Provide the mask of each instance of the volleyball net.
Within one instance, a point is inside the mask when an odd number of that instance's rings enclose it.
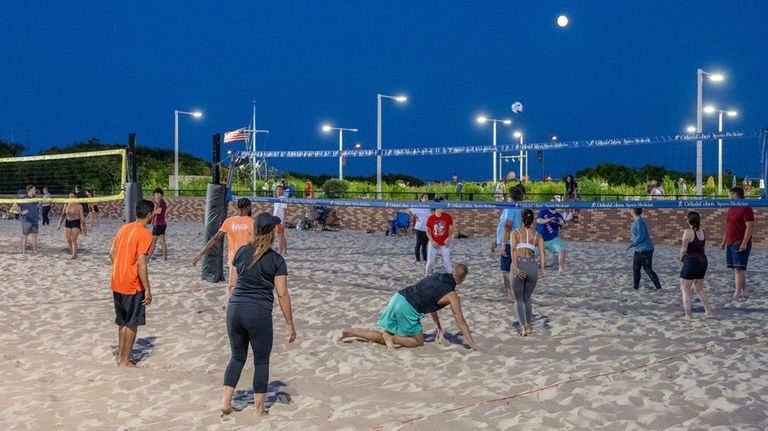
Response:
[[[45,155],[0,158],[0,204],[11,204],[23,202],[78,203],[94,203],[120,200],[124,199],[124,187],[126,180],[126,150],[122,149]],[[34,197],[28,197],[27,186],[35,186],[37,193]],[[76,188],[80,191],[79,196],[73,198],[69,196]],[[44,186],[48,190],[50,197],[43,197]]]
[[[410,161],[438,163],[452,173],[469,164],[491,168],[491,154],[496,153],[499,173],[513,171],[517,179],[525,178],[526,200],[521,202],[498,201],[492,191],[493,183],[476,181],[473,185],[464,184],[463,199],[447,195],[445,200],[425,204],[415,203],[419,193],[430,193],[430,186],[424,186],[417,192],[400,193],[394,200],[369,198],[377,196],[370,194],[362,199],[310,199],[297,192],[296,198],[277,198],[262,196],[230,196],[232,200],[246,197],[255,202],[290,202],[300,204],[326,206],[464,208],[492,209],[516,207],[537,209],[552,205],[558,208],[724,208],[736,206],[767,207],[765,187],[768,164],[768,130],[743,130],[712,133],[696,133],[640,137],[518,144],[373,150],[247,151],[231,154],[236,158],[274,159],[307,158],[329,159],[348,158],[398,158],[398,167],[407,166]],[[564,185],[560,180],[565,173],[578,173],[580,200],[563,199]],[[746,199],[729,199],[727,190],[735,184],[745,189]],[[697,163],[701,163],[702,194],[696,194]],[[557,179],[548,178],[547,171],[559,172]],[[701,157],[697,162],[697,146],[701,140]],[[660,188],[662,192],[652,194],[652,187]],[[508,187],[518,182],[513,180]]]

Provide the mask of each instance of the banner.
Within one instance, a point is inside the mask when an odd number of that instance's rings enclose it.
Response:
[[[456,155],[501,152],[516,152],[530,150],[581,149],[618,146],[694,142],[699,140],[706,141],[721,139],[734,139],[755,138],[763,136],[765,132],[758,130],[748,130],[746,131],[732,131],[717,133],[697,133],[625,138],[597,139],[554,142],[516,144],[444,147],[371,150],[346,150],[342,151],[334,150],[282,151],[247,151],[236,153],[240,156],[262,158],[325,158],[336,157],[413,156],[448,155]]]

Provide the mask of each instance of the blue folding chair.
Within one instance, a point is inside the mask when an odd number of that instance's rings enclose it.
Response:
[[[407,236],[410,232],[410,223],[411,219],[409,214],[405,212],[396,212],[395,219],[387,221],[390,225],[390,235],[397,235],[402,234]]]

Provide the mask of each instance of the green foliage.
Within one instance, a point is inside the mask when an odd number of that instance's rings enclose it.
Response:
[[[17,143],[6,142],[0,139],[0,157],[17,157],[21,155],[25,148],[25,146],[21,144]]]
[[[344,197],[349,188],[349,183],[345,180],[333,179],[329,179],[323,183],[322,187],[326,197],[331,198],[340,198]]]

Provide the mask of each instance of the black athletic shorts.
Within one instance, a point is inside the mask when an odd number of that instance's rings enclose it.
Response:
[[[142,326],[146,324],[145,307],[142,303],[145,296],[144,291],[140,291],[133,295],[128,295],[119,293],[113,291],[113,299],[116,317],[115,322],[117,326],[129,326],[133,327]]]
[[[165,233],[167,225],[153,225],[152,231],[152,235],[155,236],[165,235]]]

